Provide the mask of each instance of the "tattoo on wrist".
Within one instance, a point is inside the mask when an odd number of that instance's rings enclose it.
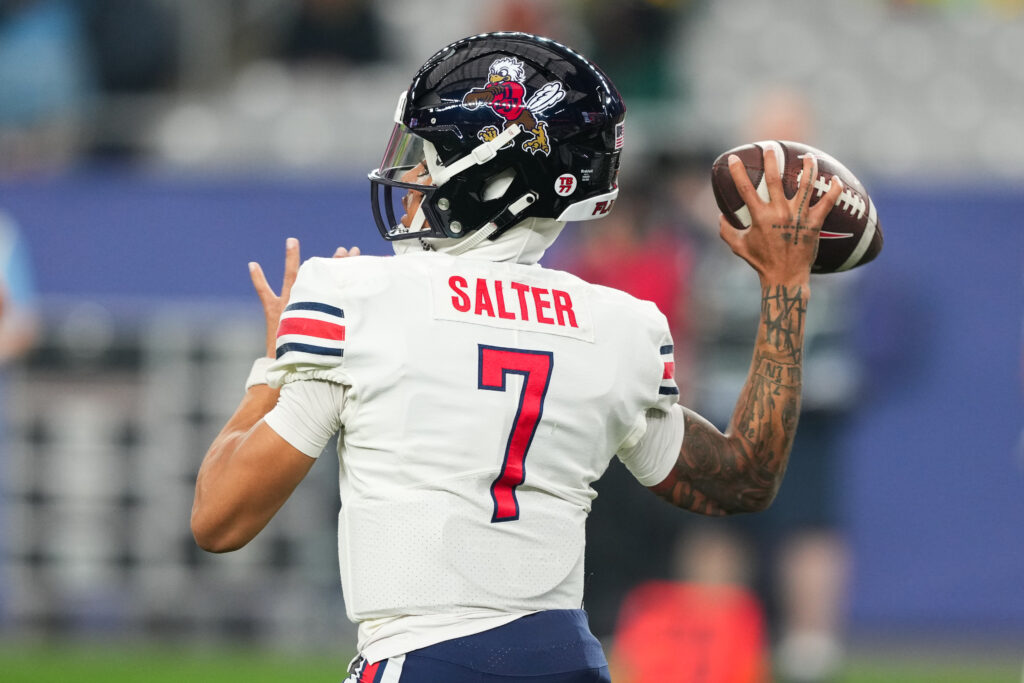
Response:
[[[800,362],[802,355],[804,320],[806,313],[806,294],[801,286],[776,285],[763,288],[762,296],[762,317],[765,321],[766,333],[765,341],[772,345],[774,349],[785,354],[795,362]]]

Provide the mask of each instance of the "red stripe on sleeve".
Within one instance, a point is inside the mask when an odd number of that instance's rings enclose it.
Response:
[[[671,361],[664,363],[663,380],[672,379],[674,378],[674,369],[675,363]]]
[[[345,341],[345,325],[313,319],[292,317],[281,320],[278,330],[277,336],[296,334],[310,336],[325,339],[341,341]]]

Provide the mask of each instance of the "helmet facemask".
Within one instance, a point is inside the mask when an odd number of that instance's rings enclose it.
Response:
[[[432,172],[437,173],[439,162],[430,145],[399,122],[395,127],[380,166],[370,174],[372,208],[375,220],[385,239],[392,240],[425,237],[445,236],[444,232],[438,232],[436,227],[443,224],[429,198],[439,189]]]
[[[502,201],[514,184],[515,170],[495,162],[501,150],[522,132],[520,127],[513,125],[492,141],[482,142],[465,155],[445,163],[435,146],[412,131],[399,120],[396,124],[380,166],[369,174],[373,215],[382,235],[388,240],[428,237],[460,238],[491,223],[502,231],[519,219],[536,198],[536,193],[526,190],[510,201]],[[457,211],[456,206],[464,209],[470,205],[479,206],[477,211]],[[470,194],[472,202],[460,201],[460,195]],[[404,93],[398,106],[401,111],[405,97]]]

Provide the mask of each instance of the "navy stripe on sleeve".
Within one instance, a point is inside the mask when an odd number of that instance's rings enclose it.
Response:
[[[342,309],[319,302],[296,302],[288,305],[284,310],[286,311],[301,310],[307,310],[316,311],[344,318],[344,313]]]
[[[326,347],[309,344],[297,343],[286,343],[277,347],[276,353],[276,357],[279,358],[286,353],[292,351],[322,355],[335,356],[343,356],[343,349]]]
[[[660,355],[672,354],[674,349],[673,345],[664,345],[660,347]]]
[[[664,395],[679,395],[679,390],[676,386],[671,387],[667,387],[661,386],[663,387],[659,387],[659,394]]]

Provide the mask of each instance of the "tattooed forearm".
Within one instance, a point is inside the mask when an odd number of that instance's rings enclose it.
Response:
[[[660,485],[651,488],[654,493],[678,507],[707,515],[721,515],[728,514],[724,504],[719,502],[714,490],[732,463],[723,453],[722,436],[716,429],[698,416],[687,412],[685,416],[685,435],[686,447],[682,450],[670,475]]]
[[[803,287],[789,287],[781,285],[764,286],[762,293],[762,325],[764,329],[764,338],[775,350],[785,353],[794,361],[801,361],[804,324],[804,317],[806,313],[806,294]]]
[[[756,374],[769,382],[779,386],[800,389],[802,382],[802,367],[798,364],[779,363],[768,358],[761,357],[754,365]]]
[[[764,287],[760,326],[750,371],[726,433],[722,434],[706,420],[686,410],[685,437],[677,462],[668,478],[653,489],[655,493],[677,506],[703,514],[718,515],[761,510],[769,505],[780,485],[797,425],[800,405],[804,319],[809,294],[808,287]]]
[[[685,418],[686,433],[684,446],[670,476],[652,490],[673,505],[705,515],[723,515],[765,508],[774,494],[773,473],[757,461],[750,450],[729,442],[713,425],[694,413],[687,411]]]

